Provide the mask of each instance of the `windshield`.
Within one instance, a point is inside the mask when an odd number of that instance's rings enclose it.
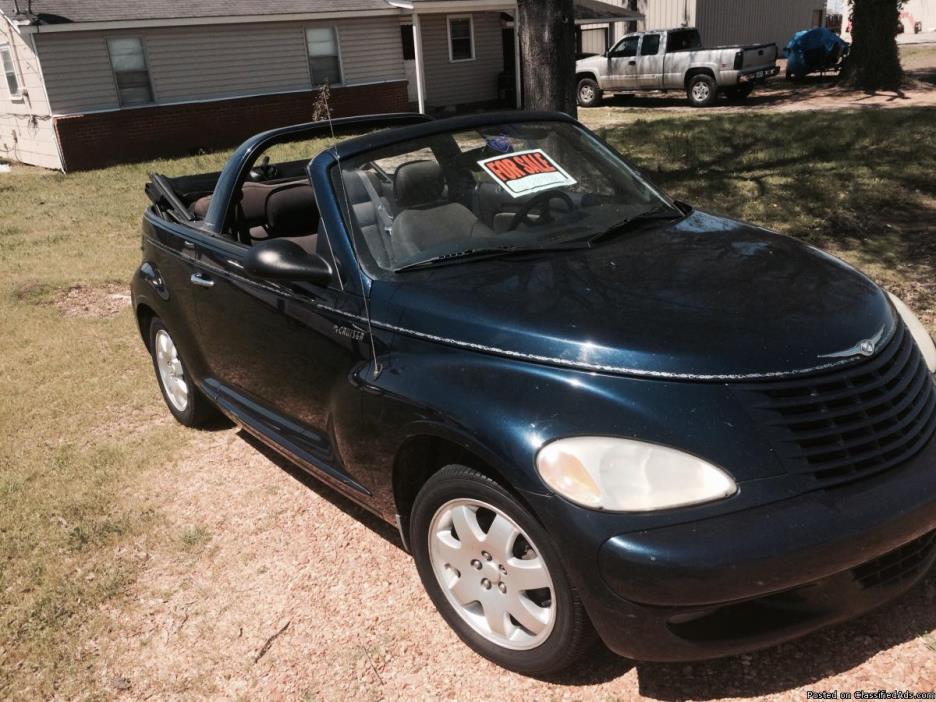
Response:
[[[430,136],[373,150],[341,162],[342,180],[336,184],[366,269],[392,271],[519,250],[561,253],[562,248],[593,240],[624,222],[663,210],[674,212],[673,205],[612,151],[577,125],[561,122],[507,123]]]

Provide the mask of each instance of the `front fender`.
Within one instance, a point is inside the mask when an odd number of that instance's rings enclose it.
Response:
[[[375,457],[380,455],[385,476],[392,475],[393,460],[402,445],[415,436],[428,435],[445,438],[473,452],[494,468],[518,491],[541,495],[550,493],[535,470],[535,455],[541,446],[558,438],[580,435],[618,436],[667,445],[692,453],[726,469],[738,482],[750,485],[733,501],[739,510],[759,501],[769,483],[784,472],[729,387],[724,384],[648,380],[577,371],[449,347],[411,337],[397,336],[379,377],[373,382],[364,414],[369,431],[368,440]],[[679,511],[693,519],[707,508],[701,507]]]

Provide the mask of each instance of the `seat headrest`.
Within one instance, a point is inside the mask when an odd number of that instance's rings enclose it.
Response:
[[[300,183],[286,187],[277,189],[271,193],[266,203],[266,226],[270,237],[286,237],[303,236],[315,232],[318,226],[319,214],[312,185]]]
[[[397,169],[394,179],[394,195],[398,206],[404,208],[417,206],[437,202],[442,196],[445,184],[441,168],[435,161],[414,161],[403,164]]]
[[[344,188],[351,203],[356,204],[369,201],[370,199],[366,189],[359,175],[359,171],[352,171],[343,173]]]

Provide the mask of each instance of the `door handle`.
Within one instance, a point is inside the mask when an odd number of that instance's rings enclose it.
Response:
[[[636,60],[631,60],[630,62],[629,60],[629,65],[634,66],[637,64]]]
[[[192,284],[201,287],[206,288],[210,288],[214,286],[214,281],[206,278],[202,274],[196,273],[191,276],[190,280]]]

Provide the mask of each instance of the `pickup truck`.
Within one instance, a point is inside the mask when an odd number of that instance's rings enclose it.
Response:
[[[699,31],[693,27],[628,34],[604,54],[578,60],[576,64],[577,96],[578,104],[585,107],[597,106],[601,101],[603,92],[620,93],[685,90],[692,106],[705,107],[713,105],[721,92],[733,99],[745,99],[752,91],[755,85],[780,72],[776,62],[779,50],[773,43],[745,46],[729,46],[707,49],[703,47]]]

